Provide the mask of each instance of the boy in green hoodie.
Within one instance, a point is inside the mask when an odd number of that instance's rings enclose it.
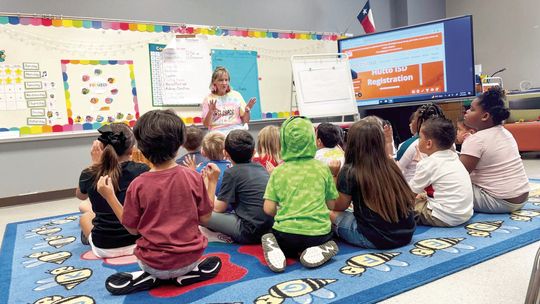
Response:
[[[327,166],[314,158],[317,149],[314,129],[310,119],[296,116],[288,119],[283,123],[280,132],[281,154],[285,163],[275,168],[266,187],[264,207],[265,213],[275,218],[272,232],[262,236],[261,240],[266,261],[271,270],[275,272],[281,272],[285,270],[285,256],[296,257],[300,254],[300,262],[306,267],[310,268],[317,267],[325,263],[338,253],[338,246],[332,239],[331,226],[329,211],[338,195],[332,174]]]

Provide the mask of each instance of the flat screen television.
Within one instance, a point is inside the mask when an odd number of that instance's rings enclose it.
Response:
[[[429,100],[436,101],[473,96],[475,92],[474,87],[474,55],[473,48],[472,15],[447,19],[360,36],[342,39],[338,41],[339,52],[346,53],[349,57],[356,99],[359,107],[375,107],[380,105],[417,102]]]

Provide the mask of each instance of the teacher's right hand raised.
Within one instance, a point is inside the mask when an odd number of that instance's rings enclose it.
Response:
[[[208,102],[209,111],[213,112],[217,109],[216,108],[217,99],[209,99]]]

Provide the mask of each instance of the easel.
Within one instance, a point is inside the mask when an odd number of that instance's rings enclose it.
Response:
[[[291,57],[293,83],[291,87],[291,111],[295,95],[300,114],[312,118],[319,118],[341,116],[341,122],[344,122],[346,116],[353,116],[355,121],[359,119],[358,111],[355,98],[350,66],[347,55],[342,53],[334,53],[330,54],[321,54],[295,55]]]

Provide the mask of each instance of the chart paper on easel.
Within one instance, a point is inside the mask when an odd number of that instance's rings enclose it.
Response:
[[[293,75],[296,86],[297,101],[300,114],[309,117],[320,117],[337,116],[354,115],[358,113],[355,100],[349,63],[346,55],[342,54],[320,54],[318,55],[300,55],[291,57],[292,63]]]

